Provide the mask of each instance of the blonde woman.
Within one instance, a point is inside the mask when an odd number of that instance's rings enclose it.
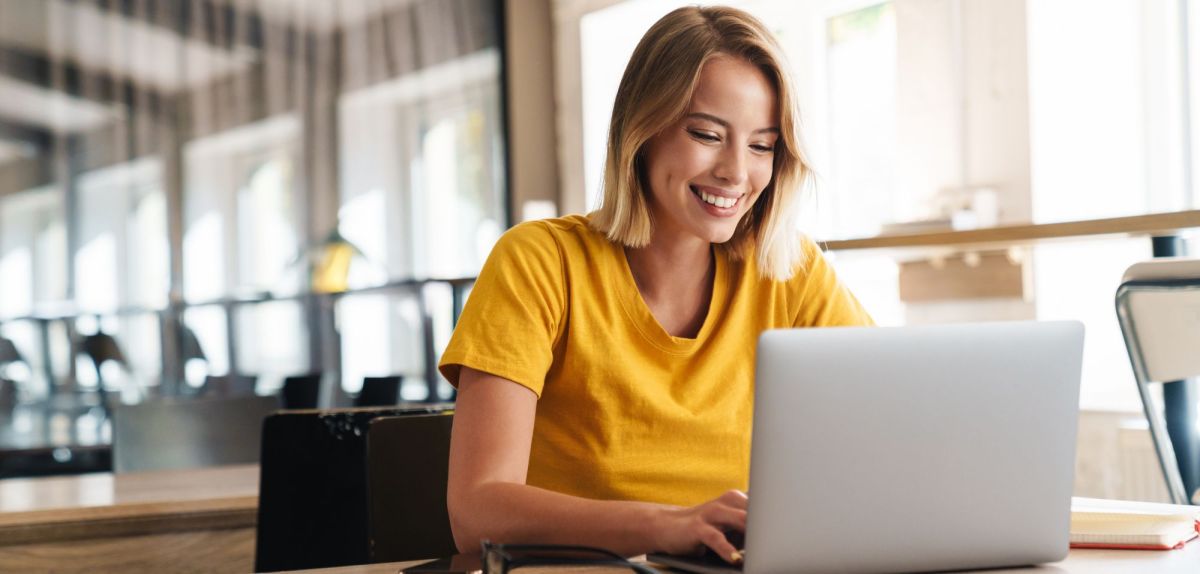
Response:
[[[755,341],[769,328],[871,324],[870,317],[830,270],[817,247],[795,231],[793,208],[809,172],[801,142],[793,91],[776,41],[759,21],[736,9],[687,7],[675,10],[656,23],[639,43],[621,81],[611,122],[602,206],[592,214],[519,224],[501,238],[484,266],[439,368],[459,389],[451,452],[448,503],[454,537],[461,552],[477,552],[481,538],[504,543],[587,544],[631,556],[651,551],[689,553],[708,547],[731,562],[737,558],[723,532],[745,528]]]

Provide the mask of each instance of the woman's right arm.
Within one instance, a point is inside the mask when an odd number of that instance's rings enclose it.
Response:
[[[460,553],[478,553],[482,538],[499,543],[572,544],[602,547],[629,557],[655,551],[685,554],[707,546],[729,560],[735,550],[721,532],[731,529],[745,531],[747,496],[732,490],[709,502],[688,508],[633,501],[603,501],[580,498],[526,485],[537,397],[531,390],[501,377],[462,366],[459,378],[451,445],[447,502],[453,534]]]

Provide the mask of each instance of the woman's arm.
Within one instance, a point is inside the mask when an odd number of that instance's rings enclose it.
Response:
[[[689,508],[638,502],[589,500],[525,485],[529,460],[537,398],[532,391],[506,379],[465,367],[461,370],[451,445],[448,491],[448,508],[455,541],[460,553],[478,553],[482,539],[503,543],[576,544],[601,547],[630,557],[655,550],[681,554],[695,551],[706,545],[731,562],[735,549],[721,532],[730,529],[745,531],[747,495],[733,490],[710,502]]]

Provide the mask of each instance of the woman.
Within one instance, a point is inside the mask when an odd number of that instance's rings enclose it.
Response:
[[[508,543],[588,544],[631,555],[654,551],[685,553],[708,547],[732,562],[738,556],[722,532],[745,528],[754,353],[757,336],[768,328],[871,324],[871,319],[828,267],[816,246],[795,233],[793,207],[809,171],[800,142],[793,93],[778,46],[760,21],[737,9],[684,7],[666,15],[650,29],[635,50],[619,87],[610,129],[603,204],[596,213],[516,225],[501,238],[486,262],[439,368],[459,390],[451,451],[448,504],[455,540],[461,552],[475,552],[482,538]]]

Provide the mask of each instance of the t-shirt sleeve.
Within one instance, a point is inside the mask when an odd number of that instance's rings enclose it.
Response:
[[[558,246],[547,225],[541,222],[530,222],[516,226],[503,234],[491,252],[474,285],[449,343],[439,363],[440,372],[457,387],[461,367],[465,366],[510,380],[528,388],[540,397],[545,379],[553,360],[553,348],[564,327],[565,289],[562,257]]]
[[[794,316],[793,327],[863,326],[873,326],[875,322],[857,299],[839,279],[815,242],[805,236],[802,240],[806,259],[804,267],[791,281],[799,283],[796,288],[801,292],[799,307]]]

